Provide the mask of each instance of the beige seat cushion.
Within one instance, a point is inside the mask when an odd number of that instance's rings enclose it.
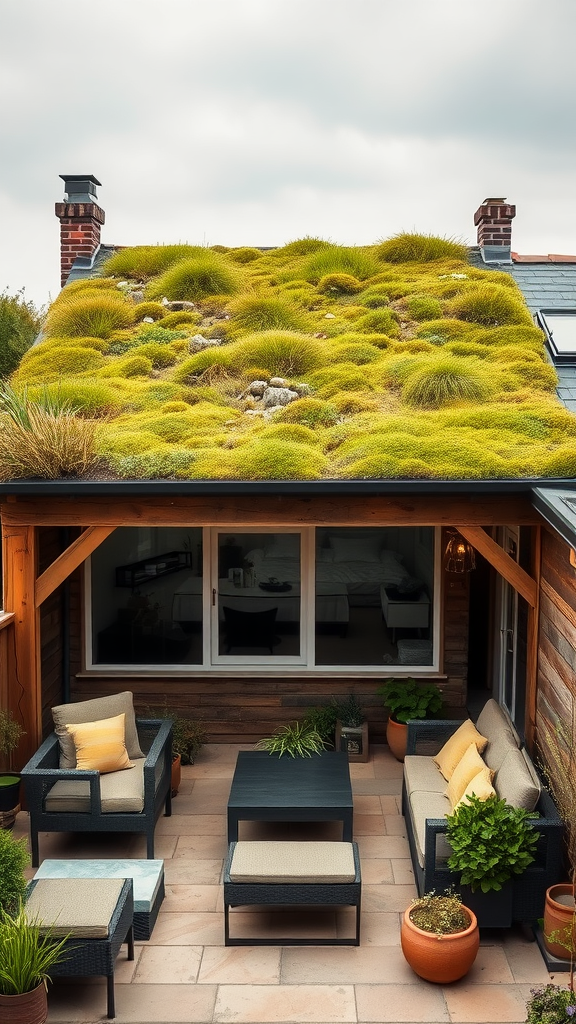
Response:
[[[355,869],[352,843],[343,842],[238,842],[235,848],[230,869],[231,881],[239,883],[349,883],[355,880]]]
[[[420,755],[406,755],[404,762],[404,776],[408,794],[414,791],[437,793],[445,794],[446,782],[430,756]]]
[[[447,797],[442,794],[436,793],[416,792],[411,794],[409,803],[418,861],[422,868],[424,864],[425,834],[425,819],[443,819],[446,815],[451,813],[450,803]],[[444,864],[452,852],[443,836],[438,836],[436,844],[436,854],[437,864]]]
[[[100,777],[102,813],[140,813],[144,807],[144,789],[143,770],[145,759],[141,758],[134,761],[134,768],[129,771],[111,772]],[[45,797],[45,810],[57,812],[90,812],[89,784],[87,780],[58,780]]]
[[[126,717],[125,722],[125,743],[129,759],[142,758],[144,755],[140,747],[136,725],[133,703],[133,695],[130,690],[119,693],[80,702],[61,705],[51,708],[55,729],[60,745],[60,768],[76,768],[76,756],[74,743],[66,728],[69,724],[76,725],[114,717],[124,713]]]
[[[29,920],[37,920],[42,927],[50,930],[54,936],[70,936],[74,938],[107,938],[109,934],[110,922],[118,901],[125,879],[102,879],[66,878],[64,879],[42,879],[38,881],[26,903],[26,912]]]
[[[508,752],[501,766],[494,776],[494,786],[499,797],[512,806],[530,811],[534,810],[540,797],[540,786],[534,772],[529,770],[527,762],[522,752],[517,747]]]
[[[488,744],[483,752],[483,756],[486,763],[494,772],[499,770],[509,750],[518,749],[518,744],[507,713],[492,697],[485,705],[478,718],[477,727],[488,739]]]

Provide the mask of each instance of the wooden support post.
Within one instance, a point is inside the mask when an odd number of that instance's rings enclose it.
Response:
[[[18,767],[22,766],[36,750],[42,738],[41,709],[40,644],[39,614],[34,602],[37,560],[36,529],[31,526],[3,526],[4,605],[5,611],[14,613],[13,634],[13,650],[9,652],[9,707],[26,732],[17,751]]]
[[[539,607],[541,564],[542,528],[539,526],[532,529],[531,569],[537,585],[535,606],[529,605],[527,621],[527,652],[526,677],[525,730],[526,743],[530,753],[533,753],[536,734],[536,713],[538,678],[539,619]]]

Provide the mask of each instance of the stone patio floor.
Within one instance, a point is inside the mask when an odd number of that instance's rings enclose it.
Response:
[[[134,963],[126,962],[124,946],[117,961],[116,985],[117,1024],[326,1024],[417,1024],[524,1022],[529,988],[550,980],[536,944],[527,942],[519,931],[484,933],[477,961],[465,980],[441,987],[419,980],[404,961],[399,942],[400,916],[416,893],[400,806],[401,768],[384,746],[373,748],[369,764],[351,764],[355,811],[354,830],[360,850],[363,886],[361,947],[224,947],[221,878],[226,848],[226,804],[237,752],[247,746],[209,745],[201,752],[196,765],[183,769],[183,781],[170,818],[159,818],[155,856],[165,860],[166,896],[150,941],[137,943]],[[351,910],[329,911],[320,915],[283,912],[263,916],[241,909],[234,912],[235,934],[318,935],[350,934]],[[49,1024],[94,1024],[105,1019],[105,980],[58,980],[49,989]],[[133,836],[79,836],[44,834],[40,841],[41,858],[106,858],[146,856],[144,840]],[[340,838],[337,826],[274,826],[244,823],[239,838]],[[27,833],[27,814],[19,813],[14,834]],[[565,985],[566,974],[551,980]]]

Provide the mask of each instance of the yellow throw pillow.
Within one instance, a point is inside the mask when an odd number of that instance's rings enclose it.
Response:
[[[453,809],[454,810],[464,802],[468,802],[467,799],[472,794],[482,801],[487,800],[489,797],[497,795],[491,781],[493,773],[488,767],[484,767],[476,776],[471,779],[463,793],[458,803]]]
[[[446,780],[449,781],[456,766],[459,762],[471,743],[475,743],[479,753],[483,752],[489,740],[479,733],[470,719],[464,722],[448,740],[433,760]]]
[[[471,743],[456,767],[448,783],[446,794],[450,801],[451,806],[453,811],[460,800],[470,781],[480,772],[487,767],[479,754],[475,743]]]
[[[67,725],[66,727],[73,740],[76,750],[77,768],[83,770],[96,770],[103,774],[134,767],[133,763],[129,760],[125,744],[125,713],[113,718],[81,724]]]

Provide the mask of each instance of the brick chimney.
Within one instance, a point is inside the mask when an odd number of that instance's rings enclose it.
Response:
[[[474,222],[477,227],[477,239],[484,263],[511,263],[511,242],[512,230],[511,223],[516,214],[516,207],[506,203],[505,198],[487,198],[474,214]]]
[[[97,196],[96,187],[102,184],[92,175],[60,175],[65,184],[65,201],[55,203],[55,213],[60,222],[61,282],[62,288],[66,283],[73,265],[77,257],[81,257],[86,266],[90,266],[100,246],[100,232],[105,220],[105,213],[96,202]]]

